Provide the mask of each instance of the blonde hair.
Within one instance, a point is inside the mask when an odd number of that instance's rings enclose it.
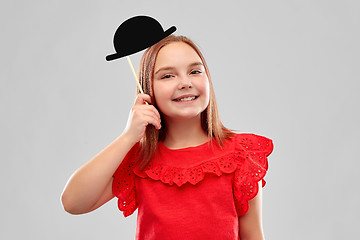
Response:
[[[157,106],[153,92],[152,82],[154,74],[155,62],[158,54],[161,48],[173,42],[182,42],[187,44],[194,49],[194,50],[200,57],[205,69],[209,82],[209,92],[210,98],[208,106],[201,114],[201,125],[204,131],[206,131],[211,143],[213,138],[216,140],[216,144],[221,148],[224,144],[224,140],[230,138],[234,133],[234,132],[225,127],[220,120],[215,96],[208,67],[202,54],[196,45],[188,38],[184,36],[180,36],[170,35],[146,50],[141,58],[139,68],[139,81],[144,93],[150,95],[153,104],[158,110],[161,116],[161,113]],[[159,141],[164,141],[166,134],[165,124],[162,124],[162,128],[157,131],[153,125],[148,125],[144,135],[139,144],[140,152],[139,157],[137,160],[140,164],[140,169],[143,170],[147,166],[156,150]],[[139,87],[136,93],[140,93]],[[163,121],[162,116],[161,119]]]

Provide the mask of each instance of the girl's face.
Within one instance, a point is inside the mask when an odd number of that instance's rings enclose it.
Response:
[[[207,108],[209,101],[209,82],[201,59],[192,47],[183,42],[173,42],[163,47],[159,52],[155,62],[153,84],[153,89],[156,102],[158,107],[165,119],[183,120],[198,117]]]

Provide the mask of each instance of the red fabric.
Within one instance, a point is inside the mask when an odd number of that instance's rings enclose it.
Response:
[[[123,213],[125,217],[130,215],[138,208],[136,239],[235,239],[239,239],[238,232],[239,232],[238,217],[244,215],[248,210],[248,201],[256,196],[258,189],[258,183],[261,179],[265,185],[264,177],[268,168],[267,158],[273,150],[273,145],[270,139],[254,134],[237,134],[231,139],[226,141],[222,150],[213,142],[213,149],[210,144],[206,143],[199,146],[175,150],[169,149],[159,141],[155,156],[144,171],[140,172],[135,163],[138,152],[138,144],[131,149],[115,173],[113,184],[113,193],[118,199],[118,207]]]

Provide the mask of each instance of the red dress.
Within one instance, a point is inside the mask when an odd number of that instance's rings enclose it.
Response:
[[[206,143],[199,146],[173,150],[166,147],[163,143],[159,142],[156,153],[145,170],[141,172],[135,162],[138,152],[138,143],[131,149],[114,174],[113,193],[118,199],[118,207],[123,213],[125,217],[130,215],[138,208],[136,239],[146,240],[153,239],[180,239],[193,240],[203,239],[212,240],[239,239],[239,226],[238,217],[244,215],[248,210],[248,201],[256,196],[258,189],[258,183],[261,179],[265,185],[264,177],[268,168],[267,157],[273,151],[273,145],[270,139],[254,134],[236,134],[230,139],[226,141],[222,150],[214,143],[212,148],[210,144]]]

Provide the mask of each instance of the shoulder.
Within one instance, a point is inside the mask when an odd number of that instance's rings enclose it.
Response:
[[[235,143],[234,144],[236,149],[241,149],[247,151],[259,151],[266,152],[266,156],[270,155],[273,150],[274,147],[273,142],[270,138],[260,135],[252,133],[237,133],[232,136],[231,141]]]
[[[237,170],[235,171],[234,180],[234,194],[237,212],[240,217],[246,214],[249,208],[249,201],[257,196],[259,188],[259,183],[261,180],[261,186],[264,187],[266,183],[264,179],[268,169],[268,156],[273,152],[273,143],[271,139],[267,137],[251,133],[244,133],[240,134],[236,134],[233,139],[235,148],[235,157],[237,157],[239,161]]]

